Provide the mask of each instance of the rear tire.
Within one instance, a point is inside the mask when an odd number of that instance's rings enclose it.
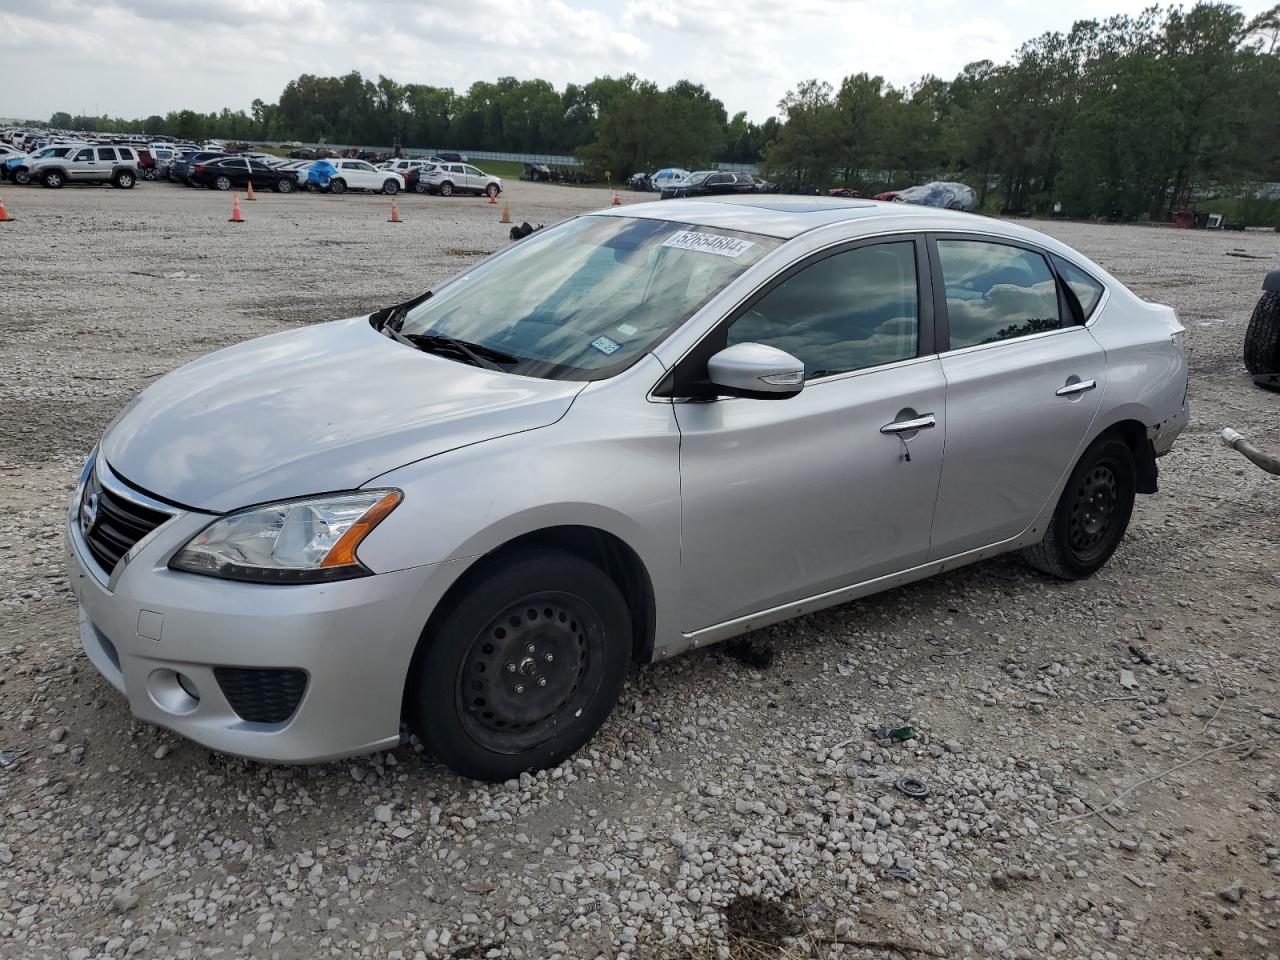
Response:
[[[446,181],[440,185],[439,190],[440,195],[447,197],[451,197],[454,192],[454,185],[450,182]]]
[[[294,188],[294,181],[291,179],[283,178],[277,180],[274,185],[275,192],[286,194],[291,193]]]
[[[31,180],[31,175],[30,171],[22,170],[24,171],[18,171],[13,174],[13,180],[15,184],[22,185],[28,185]]]
[[[1136,470],[1132,453],[1124,441],[1115,435],[1104,435],[1094,442],[1083,454],[1069,477],[1042,541],[1024,550],[1024,558],[1035,568],[1059,579],[1074,580],[1090,576],[1106,564],[1124,537],[1132,512],[1136,491]]]
[[[410,674],[406,700],[415,731],[429,752],[458,774],[493,783],[511,779],[526,771],[557,765],[587,743],[610,714],[622,690],[631,655],[631,623],[626,602],[614,582],[597,565],[566,551],[545,549],[523,552],[485,568],[424,632]]]
[[[112,180],[113,185],[122,189],[132,189],[136,182],[136,177],[131,171],[123,170],[116,173]]]
[[[1249,374],[1260,375],[1280,373],[1280,292],[1266,291],[1259,300],[1251,316],[1244,340],[1244,362]]]
[[[329,182],[328,189],[331,194],[343,194],[346,190],[346,185],[344,181],[340,179],[334,178]]]
[[[229,178],[224,175],[220,175],[213,181],[213,185],[217,190],[225,192],[231,189],[232,184]]]
[[[428,188],[426,184],[420,181],[414,186],[414,191],[419,194],[424,194],[428,193]]]

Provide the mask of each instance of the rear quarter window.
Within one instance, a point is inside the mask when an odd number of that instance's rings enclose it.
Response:
[[[1052,255],[1053,264],[1060,277],[1077,301],[1081,309],[1083,320],[1088,321],[1101,299],[1104,289],[1103,285],[1090,275],[1070,262],[1056,255]]]

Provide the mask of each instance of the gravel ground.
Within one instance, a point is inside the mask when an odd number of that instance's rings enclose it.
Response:
[[[1217,444],[1215,430],[1229,423],[1271,449],[1280,448],[1280,399],[1252,388],[1238,358],[1244,327],[1264,271],[1280,258],[1280,236],[1056,223],[1045,228],[1095,258],[1144,295],[1174,305],[1187,326],[1195,420],[1162,468],[1160,495],[1140,498],[1127,541],[1099,577],[1072,585],[1044,580],[1012,557],[984,563],[634,672],[621,706],[589,749],[556,769],[493,788],[456,779],[406,745],[382,755],[300,769],[228,759],[137,721],[79,652],[75,609],[60,569],[60,519],[79,464],[113,414],[139,389],[189,358],[248,337],[396,303],[508,241],[495,208],[478,199],[403,197],[396,227],[383,197],[262,196],[231,226],[225,195],[145,183],[134,190],[8,188],[3,195],[16,222],[0,226],[0,745],[0,818],[0,957],[390,957],[886,957],[875,941],[913,957],[1280,958],[1280,685],[1275,642],[1280,583],[1276,482]],[[507,192],[515,219],[547,223],[604,201],[600,191],[515,183]],[[929,797],[908,800],[892,784],[901,775],[925,781]],[[875,739],[880,726],[915,728],[915,740]]]

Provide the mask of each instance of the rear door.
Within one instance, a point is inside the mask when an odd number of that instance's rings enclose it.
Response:
[[[929,558],[938,559],[998,543],[1018,535],[1033,521],[1079,455],[1101,402],[1106,376],[1105,355],[1086,328],[1078,324],[1062,286],[1043,251],[1003,238],[940,234],[929,238],[942,367],[947,384],[945,453]]]
[[[784,400],[724,398],[708,402],[676,402],[674,407],[681,434],[682,595],[681,628],[689,632],[924,563],[942,458],[945,423],[945,385],[939,360],[933,352],[929,284],[924,238],[900,237],[851,244],[819,253],[786,272],[734,313],[680,364],[705,367],[706,356],[736,342],[766,343],[804,361],[806,382],[801,394]],[[916,430],[896,429],[914,421]]]

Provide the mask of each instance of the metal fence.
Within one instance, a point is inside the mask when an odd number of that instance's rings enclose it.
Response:
[[[494,161],[576,167],[582,165],[582,161],[573,156],[563,155],[461,150],[450,148],[416,148],[402,148],[402,155],[411,158],[422,158],[434,155],[442,151],[463,153],[472,162]],[[325,149],[341,152],[349,150],[366,151],[380,154],[392,152],[392,148],[385,145],[364,145],[323,143],[301,143],[301,147],[311,149]],[[743,172],[758,176],[757,164],[725,163],[715,163],[717,169],[733,172]],[[253,147],[274,147],[279,145],[280,141],[243,141]],[[619,180],[625,178],[629,173],[621,173]]]

